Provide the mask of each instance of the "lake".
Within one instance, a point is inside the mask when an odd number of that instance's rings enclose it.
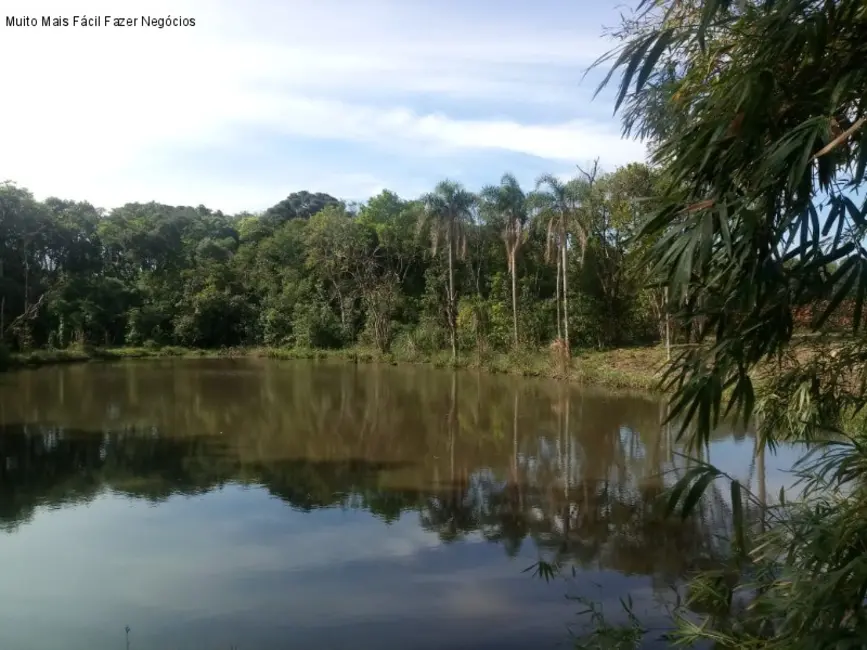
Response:
[[[701,516],[684,522],[662,517],[658,494],[686,464],[673,441],[674,431],[659,425],[665,407],[649,396],[606,393],[553,382],[415,367],[234,359],[187,359],[50,367],[0,375],[0,648],[7,650],[124,650],[128,637],[131,650],[198,649],[311,649],[500,650],[567,647],[581,605],[565,596],[593,597],[616,619],[618,598],[631,595],[642,618],[661,625],[672,588],[688,571],[712,565],[721,548],[716,534],[730,512],[720,492],[703,504]],[[723,429],[710,447],[710,461],[747,480],[778,491],[791,458],[770,457],[757,470],[750,435]],[[526,570],[541,557],[577,567],[575,579],[546,582]]]

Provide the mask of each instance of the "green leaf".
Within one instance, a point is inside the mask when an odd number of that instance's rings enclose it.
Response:
[[[745,525],[742,501],[741,486],[738,480],[734,480],[731,484],[731,492],[732,510],[736,547],[740,554],[745,555],[747,551],[745,537]]]
[[[818,248],[820,231],[819,220],[818,214],[814,204],[809,203],[807,209],[811,219],[813,246],[814,248]]]
[[[850,217],[859,227],[864,227],[867,222],[861,210],[859,210],[852,200],[848,196],[842,195],[837,198],[846,208],[849,213]]]
[[[841,203],[837,201],[832,201],[830,209],[824,226],[822,230],[822,236],[827,236],[834,223],[838,218],[842,218],[843,212],[843,207]]]
[[[684,519],[688,518],[708,487],[721,473],[715,468],[705,466],[705,472],[694,484],[684,500],[681,512],[681,518]]]
[[[853,310],[853,332],[858,333],[860,326],[865,295],[867,293],[867,264],[862,263],[859,276],[859,280]]]
[[[865,171],[867,171],[867,129],[862,129],[861,135],[858,146],[858,155],[855,172],[853,178],[854,183],[859,184],[863,182],[865,177]]]
[[[673,39],[674,31],[668,28],[660,33],[653,48],[648,53],[635,84],[635,91],[636,93],[641,91],[663,52]]]
[[[832,275],[831,285],[833,286],[835,277],[845,274],[845,279],[833,295],[827,307],[817,320],[814,329],[819,329],[837,308],[850,294],[855,281],[859,276],[859,258],[853,256],[847,259],[837,272]]]
[[[706,43],[705,39],[707,30],[711,23],[715,14],[720,8],[722,3],[718,0],[706,0],[702,5],[702,10],[701,19],[697,35],[697,40],[702,51],[706,50]]]
[[[809,225],[808,218],[809,220],[808,210],[806,209],[802,212],[801,221],[799,229],[800,233],[800,242],[799,255],[805,255],[807,250],[807,241],[809,229]]]
[[[670,492],[665,511],[667,515],[673,514],[680,499],[685,490],[696,477],[704,473],[706,470],[705,466],[699,466],[688,471],[673,487]]]
[[[615,112],[618,110],[623,100],[628,92],[631,81],[638,66],[656,36],[652,34],[637,45],[630,59],[621,81],[621,85],[615,103]]]

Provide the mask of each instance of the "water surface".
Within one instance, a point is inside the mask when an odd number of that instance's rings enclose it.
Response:
[[[671,586],[689,571],[712,564],[720,544],[713,534],[728,514],[724,498],[709,499],[699,518],[682,523],[661,517],[659,499],[665,471],[684,467],[669,430],[659,425],[663,407],[651,397],[617,395],[559,384],[423,368],[245,360],[177,360],[57,367],[0,375],[0,646],[5,650],[93,650],[124,649],[127,624],[133,650],[237,647],[241,650],[292,648],[496,649],[565,647],[579,606],[564,595],[592,596],[612,610],[618,598],[631,594],[650,621],[658,618]],[[710,449],[712,462],[755,481],[751,437],[722,431]],[[547,583],[523,571],[541,557],[561,560],[579,568],[576,581]],[[786,459],[774,459],[758,469],[769,490],[778,489]]]

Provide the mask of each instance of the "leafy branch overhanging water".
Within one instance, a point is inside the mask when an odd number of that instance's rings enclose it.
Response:
[[[701,640],[736,648],[785,648],[864,647],[867,627],[864,604],[867,593],[867,484],[867,433],[860,414],[867,401],[867,342],[861,328],[867,284],[867,205],[862,197],[867,158],[867,68],[867,5],[858,0],[823,2],[804,0],[676,0],[644,3],[615,33],[622,45],[606,59],[621,76],[617,103],[627,132],[648,139],[665,182],[660,204],[642,230],[655,241],[648,258],[679,306],[678,319],[701,319],[701,345],[674,358],[664,384],[673,391],[672,416],[697,425],[689,437],[693,450],[701,449],[716,423],[727,413],[756,421],[763,447],[782,441],[804,443],[809,452],[799,465],[800,499],[790,502],[783,493],[755,529],[736,526],[732,567],[739,579],[733,584],[703,576],[704,596],[712,596],[719,608],[697,623],[681,617],[675,639],[685,645]],[[687,511],[707,486],[722,476],[708,466],[685,479],[675,499]],[[798,312],[820,305],[809,344],[793,345],[793,324]],[[848,308],[851,328],[844,334],[830,332],[829,321]],[[737,483],[730,483],[733,505],[748,497]],[[761,391],[754,387],[758,369],[765,369]],[[746,595],[747,606],[736,609],[738,593]]]

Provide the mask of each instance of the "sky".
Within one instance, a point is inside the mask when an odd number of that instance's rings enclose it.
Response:
[[[295,190],[322,191],[347,200],[362,201],[386,188],[412,199],[444,178],[458,180],[474,191],[511,171],[528,187],[541,172],[569,175],[598,157],[605,171],[646,156],[642,143],[622,139],[610,92],[592,99],[604,71],[594,70],[584,79],[585,69],[615,44],[603,35],[629,7],[612,0],[151,0],[4,0],[0,8],[0,60],[4,60],[4,98],[0,105],[0,178],[30,189],[39,199],[54,195],[110,208],[132,201],[206,206],[228,212],[264,210]],[[7,27],[6,16],[59,16],[71,19],[74,15],[194,18],[194,27]]]

